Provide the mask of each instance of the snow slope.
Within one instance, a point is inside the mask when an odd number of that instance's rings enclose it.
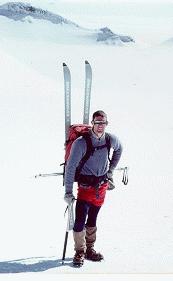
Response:
[[[0,17],[1,31],[4,35],[0,37],[0,53],[1,61],[0,66],[1,80],[0,87],[1,121],[0,160],[1,181],[0,211],[1,215],[0,264],[0,273],[19,273],[30,273],[34,272],[48,274],[83,274],[172,273],[173,255],[173,239],[172,216],[173,184],[172,165],[173,155],[171,146],[173,141],[172,112],[173,99],[172,92],[172,70],[173,66],[172,46],[156,46],[148,47],[137,44],[125,47],[92,45],[89,40],[86,44],[78,44],[71,39],[71,44],[66,44],[66,39],[62,33],[61,43],[49,39],[43,40],[40,34],[34,33],[34,27],[37,28],[38,22],[33,22],[33,32],[27,37],[27,24],[18,22],[14,23],[4,17]],[[96,248],[104,253],[105,261],[96,264],[86,260],[84,267],[76,271],[71,265],[73,253],[73,242],[71,234],[68,243],[66,265],[62,266],[61,261],[66,222],[64,216],[65,204],[63,200],[62,178],[52,177],[35,179],[35,175],[39,173],[61,171],[59,164],[63,162],[64,125],[63,100],[63,82],[62,63],[66,62],[70,67],[72,74],[73,113],[72,118],[74,123],[82,120],[82,97],[84,89],[84,59],[89,61],[93,68],[93,79],[91,112],[101,108],[108,113],[109,121],[108,131],[116,133],[123,142],[124,150],[119,166],[129,166],[129,183],[126,187],[121,184],[121,172],[115,173],[116,190],[108,192],[105,204],[101,210],[98,222],[98,236]],[[39,22],[41,29],[46,22]],[[12,37],[11,27],[16,31]],[[47,28],[53,24],[46,23]]]

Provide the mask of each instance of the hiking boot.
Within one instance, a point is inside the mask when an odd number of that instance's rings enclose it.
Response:
[[[94,245],[96,240],[96,236],[97,228],[96,226],[92,227],[86,225],[86,248],[87,246],[85,257],[86,259],[94,261],[100,261],[104,258],[102,254],[98,253],[94,250]]]
[[[76,251],[76,252],[73,259],[73,266],[77,267],[81,267],[83,265],[84,261],[85,255],[83,251]]]
[[[94,249],[95,248],[87,248],[85,255],[85,259],[93,261],[100,261],[104,259],[103,255],[101,253],[97,253]]]

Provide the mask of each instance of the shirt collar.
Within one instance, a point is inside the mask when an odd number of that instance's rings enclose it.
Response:
[[[100,140],[105,138],[105,132],[103,133],[101,137],[99,137],[95,134],[93,130],[91,128],[91,134],[95,139],[99,139]]]

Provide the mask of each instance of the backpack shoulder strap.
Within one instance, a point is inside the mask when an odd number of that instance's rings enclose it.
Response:
[[[110,153],[111,145],[110,137],[109,133],[105,133],[106,146],[107,146],[108,153],[108,157],[109,161],[111,161],[110,157]]]
[[[81,160],[77,169],[77,171],[79,174],[81,170],[86,162],[90,157],[94,151],[94,149],[92,143],[91,137],[89,132],[85,132],[87,133],[83,134],[83,138],[85,139],[86,143],[86,152],[82,159]]]

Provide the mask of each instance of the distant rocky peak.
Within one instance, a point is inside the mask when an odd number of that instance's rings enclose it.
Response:
[[[20,10],[23,11],[32,11],[32,12],[36,10],[32,5],[28,3],[16,2],[11,2],[7,3],[1,6],[5,8],[4,9],[6,8],[10,10],[14,10],[18,12],[20,12]]]
[[[133,38],[129,36],[116,34],[111,31],[108,27],[103,27],[105,28],[100,28],[98,33],[97,40],[99,42],[105,42],[112,44],[121,44],[125,42],[127,43],[128,42],[134,42]]]
[[[52,13],[46,10],[44,10],[40,8],[36,8],[32,5],[28,3],[16,2],[9,2],[0,6],[0,15],[5,16],[14,20],[21,20],[28,16],[30,16],[36,19],[40,19],[47,20],[55,24],[58,24],[63,23],[73,25],[77,27],[78,27],[78,25],[64,18],[59,15]]]
[[[40,14],[44,14],[48,12],[44,10],[41,10],[43,9],[33,7],[32,5],[28,3],[16,2],[10,2],[0,6],[0,9],[5,11],[5,10],[10,12],[12,13],[16,13],[25,14],[27,15],[36,13]]]

